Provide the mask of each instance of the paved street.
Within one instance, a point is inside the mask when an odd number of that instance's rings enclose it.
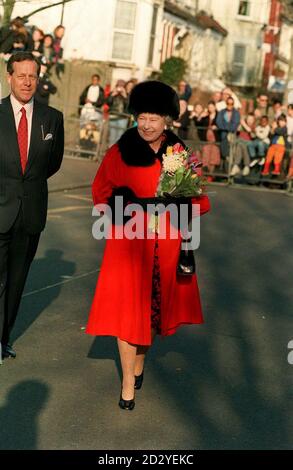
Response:
[[[14,344],[17,354],[16,360],[6,360],[0,368],[0,449],[292,449],[292,401],[293,367],[287,361],[289,339],[293,339],[292,318],[292,279],[293,267],[292,244],[293,222],[293,198],[284,195],[212,186],[212,212],[202,218],[201,245],[197,258],[199,281],[206,323],[200,326],[182,327],[177,335],[163,340],[158,338],[148,357],[143,388],[137,393],[135,411],[126,412],[119,409],[120,371],[115,341],[111,338],[94,338],[83,334],[102,256],[103,242],[96,242],[91,235],[92,222],[90,188],[51,193],[47,228],[42,236],[37,255],[30,274],[14,334]],[[67,160],[65,164],[69,169],[49,184],[51,189],[69,188],[66,178],[81,186],[94,177],[96,163]]]

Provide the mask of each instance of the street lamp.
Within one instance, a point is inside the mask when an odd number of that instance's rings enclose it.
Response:
[[[61,20],[60,25],[63,25],[64,14],[65,6],[65,0],[63,0],[62,5]]]

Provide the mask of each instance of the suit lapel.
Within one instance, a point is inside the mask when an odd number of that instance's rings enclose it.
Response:
[[[5,115],[5,119],[0,123],[4,128],[4,135],[7,136],[6,144],[8,145],[11,154],[15,160],[17,167],[19,173],[22,174],[20,155],[18,144],[17,133],[14,115],[12,106],[10,100],[10,96],[3,99],[1,104],[4,108]]]
[[[31,132],[30,145],[28,153],[28,161],[26,166],[25,173],[27,173],[32,166],[33,162],[37,155],[40,148],[40,145],[42,141],[42,129],[43,121],[42,123],[43,114],[43,110],[39,106],[38,102],[34,101]]]
[[[41,147],[42,139],[42,124],[44,127],[44,118],[47,110],[37,102],[34,101],[30,142],[28,154],[28,160],[25,171],[26,174],[31,167]],[[13,110],[10,100],[10,96],[3,99],[0,107],[3,107],[5,114],[5,119],[0,123],[4,128],[5,134],[7,137],[7,141],[10,151],[14,158],[19,172],[22,174],[20,155],[18,144],[17,133]]]

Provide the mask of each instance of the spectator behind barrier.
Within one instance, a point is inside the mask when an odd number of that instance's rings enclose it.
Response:
[[[257,137],[248,143],[248,150],[251,160],[250,164],[250,168],[253,168],[257,164],[262,167],[265,161],[265,156],[270,143],[270,138],[269,140],[270,132],[270,127],[268,117],[264,115],[260,119],[260,124],[256,126],[255,133]]]
[[[64,73],[65,68],[63,58],[63,49],[61,45],[61,43],[65,33],[65,28],[63,25],[59,25],[54,29],[53,38],[54,38],[53,43],[53,64],[55,64],[55,68],[56,74],[59,79],[61,78],[61,74]]]
[[[178,84],[178,95],[179,99],[184,100],[188,103],[189,100],[192,94],[192,89],[190,85],[183,80],[181,80]]]
[[[260,118],[263,116],[267,116],[268,114],[268,109],[269,99],[267,94],[262,92],[260,92],[257,97],[256,100],[256,107],[254,112],[256,119]]]
[[[184,140],[188,138],[188,133],[190,122],[189,116],[189,112],[187,108],[187,103],[185,100],[181,99],[179,101],[180,108],[180,112],[179,117],[176,121],[173,121],[173,125],[179,137]]]
[[[220,131],[221,146],[220,144],[221,154],[222,158],[225,159],[229,157],[230,147],[228,139],[228,134],[234,134],[235,136],[237,130],[240,123],[240,114],[238,110],[234,106],[234,99],[230,97],[226,102],[226,108],[219,112],[216,119],[216,124]]]
[[[35,28],[34,27],[32,36],[33,42],[33,47],[32,54],[36,57],[40,59],[43,57],[44,49],[44,33],[41,29],[37,28]]]
[[[122,134],[126,130],[128,123],[128,118],[120,115],[127,113],[128,102],[128,98],[127,93],[125,87],[125,80],[118,80],[114,88],[111,92],[106,101],[109,106],[110,113],[109,128],[109,146],[110,146],[117,142]]]
[[[287,132],[287,121],[286,116],[282,114],[272,125],[272,131],[271,144],[268,150],[266,157],[264,168],[261,175],[265,176],[270,174],[270,168],[272,161],[274,164],[274,170],[272,171],[272,175],[280,175],[282,162],[286,151],[286,147],[288,147]]]
[[[11,21],[10,26],[1,28],[0,33],[0,52],[4,54],[11,54],[15,51],[23,50],[26,51],[31,51],[33,48],[33,43],[32,38],[25,26],[25,19],[18,17]]]
[[[51,34],[47,34],[44,36],[43,45],[43,56],[45,60],[49,71],[53,63],[54,52],[53,45],[53,41],[54,43],[53,37]]]
[[[81,107],[88,103],[92,104],[95,108],[99,108],[103,105],[105,100],[104,95],[104,90],[100,84],[101,78],[100,80],[100,75],[96,74],[94,74],[91,78],[91,84],[90,84],[85,88],[80,96],[79,101],[80,108],[79,109],[79,115],[81,111]]]
[[[268,117],[270,122],[277,121],[277,119],[282,115],[280,114],[284,114],[282,103],[279,99],[275,99],[273,102],[273,104],[268,110]]]
[[[218,113],[226,108],[227,100],[230,96],[233,99],[234,103],[234,108],[238,110],[241,109],[241,103],[238,98],[236,94],[229,88],[224,88],[221,93],[221,100],[216,103],[216,106]]]
[[[43,63],[41,63],[41,67],[37,89],[35,95],[35,99],[39,102],[46,105],[49,105],[49,101],[50,95],[54,95],[57,91],[57,90],[56,86],[52,83],[49,76],[48,71],[47,65]]]
[[[230,175],[234,176],[241,172],[241,168],[243,165],[242,176],[248,176],[250,172],[250,158],[248,150],[248,146],[249,144],[255,136],[255,118],[253,113],[250,113],[245,119],[241,119],[235,143],[234,154],[234,164],[231,171]]]
[[[202,159],[203,167],[207,168],[208,172],[213,173],[216,166],[220,165],[220,151],[219,146],[215,144],[220,140],[219,132],[216,123],[217,115],[216,104],[214,101],[210,101],[208,104],[207,110],[204,111],[197,122],[199,126],[203,128],[200,133],[202,137],[204,142],[208,142],[203,145],[202,150]],[[212,181],[213,178],[210,175],[207,180]]]

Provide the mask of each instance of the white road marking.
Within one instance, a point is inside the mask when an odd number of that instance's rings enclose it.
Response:
[[[50,215],[60,213],[68,212],[78,210],[82,210],[87,209],[85,210],[90,210],[89,206],[67,206],[69,207],[64,207],[53,209],[49,209],[48,211],[48,215]]]
[[[80,200],[86,201],[88,202],[89,200],[92,204],[93,203],[92,198],[78,195],[70,195],[66,194],[65,197],[68,198]]]
[[[26,297],[37,294],[38,293],[67,283],[86,277],[96,273],[100,271],[100,269],[96,269],[96,270],[85,273],[77,276],[73,276],[70,278],[58,283],[51,285],[49,285],[40,289],[26,293],[21,297]]]

